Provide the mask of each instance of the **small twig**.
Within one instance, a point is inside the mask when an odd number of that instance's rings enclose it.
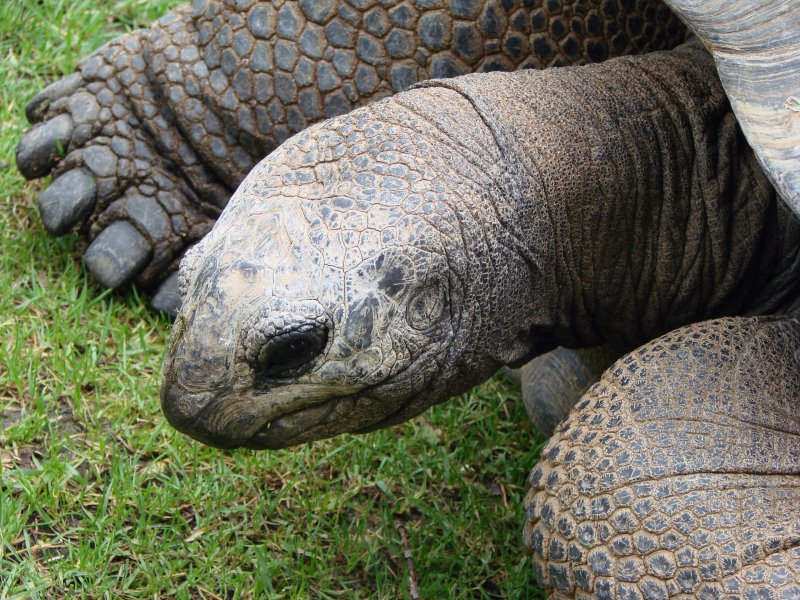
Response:
[[[406,529],[400,522],[395,521],[395,526],[401,537],[401,542],[403,549],[403,554],[406,560],[409,571],[409,594],[412,600],[419,600],[420,598],[417,585],[418,585],[418,581],[415,567]]]

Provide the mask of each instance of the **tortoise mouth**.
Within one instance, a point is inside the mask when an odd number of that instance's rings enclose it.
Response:
[[[341,402],[353,399],[352,395],[329,399],[317,404],[286,413],[271,420],[262,426],[251,436],[239,445],[245,448],[258,450],[267,449],[279,449],[299,444],[308,440],[305,438],[316,439],[312,432],[328,423],[330,417]]]
[[[319,437],[310,433],[330,424],[330,418],[342,401],[349,400],[351,396],[334,397],[278,414],[273,411],[259,416],[260,410],[245,411],[233,417],[229,409],[230,395],[195,394],[185,403],[205,406],[192,418],[187,418],[178,411],[170,409],[175,403],[165,406],[163,411],[171,425],[186,435],[209,446],[227,450],[239,448],[257,449],[280,449]]]

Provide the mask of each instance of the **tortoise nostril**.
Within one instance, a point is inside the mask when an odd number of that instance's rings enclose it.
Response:
[[[261,374],[269,377],[290,376],[296,376],[303,366],[309,365],[325,347],[328,335],[327,329],[324,325],[312,322],[289,328],[267,338],[255,352],[248,353],[252,367]]]

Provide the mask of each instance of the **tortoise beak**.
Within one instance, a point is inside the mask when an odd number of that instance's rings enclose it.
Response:
[[[161,387],[161,406],[164,414],[171,426],[189,436],[208,445],[225,449],[237,447],[241,445],[228,437],[214,432],[203,425],[206,421],[203,417],[209,407],[215,403],[213,395],[209,394],[204,395],[187,393],[176,383],[174,379],[165,377]]]
[[[207,444],[217,447],[229,448],[241,445],[236,436],[230,433],[236,429],[229,426],[220,431],[211,426],[208,417],[231,391],[231,370],[233,347],[232,336],[217,330],[224,320],[213,319],[202,308],[189,316],[179,315],[174,325],[172,338],[163,369],[160,395],[162,411],[171,425],[180,431]],[[211,340],[215,343],[202,343]]]

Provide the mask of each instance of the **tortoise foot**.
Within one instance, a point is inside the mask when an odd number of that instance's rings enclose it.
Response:
[[[800,391],[799,320],[792,318],[741,318],[715,320],[679,329],[649,343],[616,362],[584,396],[544,449],[541,461],[529,477],[523,540],[531,554],[538,578],[551,590],[550,598],[647,598],[690,597],[797,598],[800,594],[800,413],[796,410]]]
[[[45,230],[59,236],[75,229],[91,241],[84,255],[85,265],[102,287],[116,289],[133,282],[153,291],[166,284],[157,303],[160,308],[174,313],[176,299],[165,280],[173,273],[184,250],[207,233],[240,179],[255,162],[212,117],[210,110],[197,108],[205,124],[193,133],[196,138],[209,137],[207,129],[220,127],[218,142],[207,148],[191,139],[175,112],[191,115],[190,92],[200,93],[184,74],[192,69],[202,71],[205,67],[193,42],[192,24],[185,10],[161,19],[151,30],[137,31],[114,40],[82,61],[76,72],[42,90],[25,108],[32,127],[18,143],[16,154],[18,169],[29,179],[53,175],[52,184],[39,195],[38,205]],[[205,152],[221,155],[213,164]]]

